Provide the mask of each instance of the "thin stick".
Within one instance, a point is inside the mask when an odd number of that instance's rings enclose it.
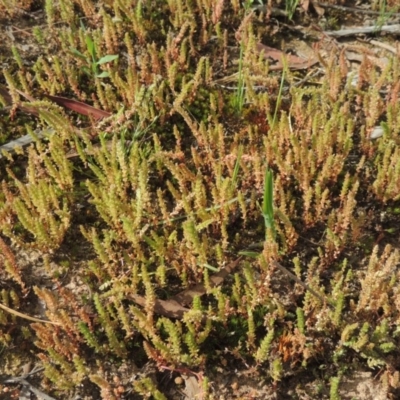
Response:
[[[324,31],[325,34],[333,37],[337,37],[350,36],[360,34],[365,34],[381,32],[387,32],[396,34],[400,32],[400,24],[393,25],[385,25],[377,27],[377,26],[360,27],[351,29],[346,29],[335,31]]]
[[[21,318],[32,321],[36,322],[43,323],[51,324],[59,326],[61,325],[60,323],[52,322],[53,321],[44,320],[32,317],[29,316],[14,310],[0,303],[0,308],[4,310]]]
[[[330,8],[339,10],[347,12],[351,12],[359,14],[374,15],[382,15],[382,12],[378,11],[367,10],[357,7],[350,7],[338,5],[329,4],[317,2],[314,2],[315,5],[325,8]],[[400,13],[392,13],[389,11],[385,12],[391,16],[389,17],[399,17]]]

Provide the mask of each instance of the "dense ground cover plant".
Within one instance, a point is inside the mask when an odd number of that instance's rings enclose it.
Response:
[[[24,103],[21,93],[43,100],[28,103],[38,110],[35,128],[53,131],[46,142],[37,140],[24,155],[8,155],[4,161],[0,205],[1,254],[2,305],[30,314],[22,299],[44,303],[50,325],[39,321],[21,326],[15,314],[1,310],[0,339],[9,358],[16,343],[26,342],[43,364],[46,387],[63,397],[87,380],[97,385],[103,398],[118,398],[127,390],[164,399],[155,382],[147,377],[117,384],[107,373],[104,360],[119,366],[131,359],[141,366],[151,359],[159,369],[197,374],[207,396],[207,382],[223,359],[238,360],[278,388],[289,375],[327,367],[320,395],[336,397],[341,377],[353,363],[379,370],[388,393],[398,387],[399,332],[398,251],[380,217],[381,212],[389,213],[393,222],[399,194],[398,141],[398,60],[392,60],[379,74],[364,60],[356,86],[351,83],[342,55],[334,52],[326,59],[325,74],[319,85],[298,86],[287,62],[282,61],[284,71],[274,71],[258,45],[270,33],[267,14],[257,13],[237,1],[118,1],[101,4],[87,0],[76,2],[46,2],[46,24],[33,30],[40,55],[25,66],[16,48],[13,52],[15,61],[3,75],[15,107]],[[72,97],[111,114],[100,122],[91,117],[84,119],[53,104],[46,95]],[[18,259],[18,248],[39,250],[47,286],[33,278]],[[369,140],[370,130],[384,119],[385,135],[377,142]],[[34,135],[30,120],[25,129]]]

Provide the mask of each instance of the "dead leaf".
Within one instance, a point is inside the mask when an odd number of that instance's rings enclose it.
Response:
[[[188,400],[199,399],[203,398],[204,393],[203,389],[196,378],[197,377],[191,376],[181,375],[184,380],[185,384],[185,388],[184,392],[185,396],[185,400]]]
[[[195,296],[203,296],[206,292],[206,287],[202,284],[198,284],[191,287],[179,293],[171,298],[173,300],[181,304],[187,305],[191,304]],[[238,264],[241,259],[241,257],[235,260],[235,261],[228,265],[219,272],[215,274],[210,277],[210,285],[213,287],[220,285],[223,282],[227,275],[231,274],[236,268]]]
[[[192,303],[195,296],[201,296],[205,294],[206,290],[204,284],[198,284],[190,288],[179,293],[168,300],[163,300],[155,299],[154,313],[171,318],[182,319],[186,312],[191,310],[181,305],[186,304],[188,305]],[[239,263],[241,257],[240,257],[219,272],[210,277],[210,285],[213,287],[221,284],[227,275],[232,273]],[[145,297],[135,294],[127,293],[126,296],[132,299],[136,303],[143,307],[147,306]]]
[[[12,96],[10,94],[6,86],[2,85],[0,85],[0,95],[3,99],[5,103],[5,105],[11,107],[15,106],[16,107],[23,112],[28,114],[32,114],[38,117],[39,113],[39,112],[38,108],[30,106],[20,104],[14,105],[13,104]],[[21,92],[17,90],[17,92],[25,97],[27,96]]]
[[[268,46],[261,43],[257,43],[256,47],[257,51],[262,52],[265,58],[269,58],[273,60],[278,62],[277,64],[270,66],[270,70],[278,70],[283,69],[282,59],[285,58],[290,69],[304,69],[308,68],[318,62],[317,58],[306,59],[290,54],[286,54],[280,50]]]
[[[308,12],[310,1],[311,0],[301,0],[300,3],[301,8],[306,12]]]
[[[319,17],[323,16],[325,12],[324,8],[320,6],[318,2],[311,0],[311,5],[312,3],[313,7],[318,15]]]
[[[111,113],[99,109],[79,101],[58,96],[44,95],[49,99],[61,106],[69,109],[73,111],[77,112],[82,115],[91,116],[97,120],[107,117],[111,116]]]
[[[174,300],[162,300],[156,299],[154,307],[154,313],[171,318],[182,319],[185,313],[191,310],[182,306]],[[147,304],[146,299],[142,296],[128,293],[127,297],[131,298],[133,301],[143,307]]]
[[[94,119],[99,120],[103,118],[111,116],[111,113],[96,108],[85,103],[59,96],[45,95],[45,97],[59,105],[63,107],[79,113],[79,114],[88,116],[92,116]],[[0,95],[4,100],[6,106],[13,106],[13,102],[12,97],[9,92],[6,86],[0,84]],[[21,104],[17,104],[16,107],[22,111],[37,116],[39,115],[39,109],[35,107],[30,106]],[[21,96],[32,102],[37,100],[29,95],[19,90],[15,91]]]
[[[4,100],[7,106],[8,105],[12,105],[12,98],[7,89],[4,85],[0,85],[0,94],[1,96]]]

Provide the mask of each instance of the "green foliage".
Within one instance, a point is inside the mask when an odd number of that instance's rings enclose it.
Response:
[[[60,246],[70,225],[70,208],[72,200],[71,194],[73,188],[72,167],[61,147],[61,140],[55,136],[50,139],[49,148],[49,154],[40,155],[43,145],[38,144],[38,150],[31,149],[27,173],[28,181],[24,183],[16,177],[12,170],[8,168],[8,174],[13,183],[11,184],[3,183],[3,189],[7,197],[7,202],[3,204],[0,210],[0,218],[5,219],[15,216],[22,225],[24,232],[29,233],[31,236],[25,234],[24,240],[33,238],[34,245],[44,250],[53,250]],[[23,242],[9,224],[3,224],[2,228],[4,233],[19,242]],[[17,190],[17,195],[14,191],[14,186]]]
[[[232,104],[234,109],[238,114],[242,113],[245,100],[246,87],[245,83],[244,70],[243,63],[244,63],[243,59],[244,55],[244,44],[242,40],[240,47],[239,63],[238,74],[238,84],[235,95],[232,100]]]
[[[274,339],[275,333],[275,329],[271,328],[266,335],[262,340],[258,349],[255,357],[258,362],[263,362],[268,359],[269,353],[270,352],[272,343]]]
[[[397,58],[379,73],[363,64],[358,88],[347,87],[347,70],[339,55],[333,54],[320,85],[296,85],[289,61],[282,60],[283,71],[275,72],[258,50],[258,41],[268,32],[249,10],[253,2],[193,1],[120,1],[99,5],[91,1],[44,3],[47,23],[33,31],[42,55],[27,63],[17,46],[11,49],[13,67],[2,73],[12,102],[0,99],[18,121],[24,107],[31,106],[37,130],[50,133],[40,141],[30,126],[19,130],[36,138],[31,148],[4,157],[0,199],[0,278],[4,285],[0,302],[6,307],[31,314],[28,305],[40,301],[49,324],[36,323],[17,331],[18,316],[0,309],[0,341],[6,350],[18,347],[20,338],[42,362],[46,379],[66,398],[78,384],[91,380],[104,399],[119,398],[118,389],[132,390],[130,383],[115,384],[108,369],[134,360],[139,365],[152,363],[160,370],[195,375],[205,394],[213,388],[208,366],[216,364],[216,372],[225,369],[221,358],[231,360],[282,388],[281,380],[289,374],[317,373],[314,364],[323,362],[327,367],[321,385],[330,386],[330,399],[337,399],[343,365],[361,365],[365,368],[380,368],[394,387],[399,335],[399,252],[384,235],[397,229],[400,171],[398,136],[400,125],[398,101],[385,105],[380,88],[385,87],[388,99],[396,99],[400,68]],[[48,100],[23,103],[23,93],[42,99],[47,94],[67,96],[109,112],[112,116],[99,121],[93,117],[77,116],[75,111],[64,112]],[[145,398],[166,398],[150,376],[138,376],[132,389]],[[379,142],[369,140],[367,134],[380,120],[385,132]],[[40,258],[25,264],[19,249],[39,251]],[[285,2],[288,18],[293,17],[298,1]],[[390,224],[379,220],[380,208],[387,210]]]
[[[301,334],[305,334],[305,322],[304,311],[303,309],[298,307],[296,310],[297,320],[297,326]]]
[[[85,73],[96,78],[105,78],[110,76],[108,71],[99,72],[99,66],[117,60],[119,56],[117,55],[108,55],[98,58],[98,50],[96,49],[96,45],[89,33],[84,34],[85,39],[86,49],[89,54],[89,57],[85,55],[75,48],[71,48],[71,53],[81,59],[89,65],[89,67],[83,66],[82,69]]]
[[[285,0],[285,5],[287,14],[289,19],[291,20],[293,17],[297,7],[299,3],[299,0]]]
[[[332,377],[330,380],[330,400],[340,400],[341,398],[339,391],[340,378],[338,377]]]
[[[135,390],[145,398],[153,398],[156,400],[166,400],[167,398],[158,390],[153,382],[150,378],[142,378],[142,379],[135,381],[134,384]]]
[[[112,351],[117,355],[122,358],[126,357],[127,352],[126,348],[124,344],[117,336],[117,334],[114,328],[116,324],[113,317],[109,313],[113,311],[110,306],[108,309],[104,307],[101,302],[98,295],[95,295],[93,301],[94,299],[94,304],[98,313],[101,325],[105,331],[108,339],[109,345]],[[95,341],[91,340],[91,344],[98,348]],[[88,336],[85,337],[88,339]]]

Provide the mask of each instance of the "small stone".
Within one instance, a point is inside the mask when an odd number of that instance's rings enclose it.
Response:
[[[378,126],[374,127],[369,136],[369,139],[372,140],[379,138],[382,136],[383,136],[384,130],[381,126]]]
[[[174,384],[181,385],[182,385],[184,381],[183,380],[181,376],[177,376],[179,377],[176,377],[174,381],[176,383]]]

